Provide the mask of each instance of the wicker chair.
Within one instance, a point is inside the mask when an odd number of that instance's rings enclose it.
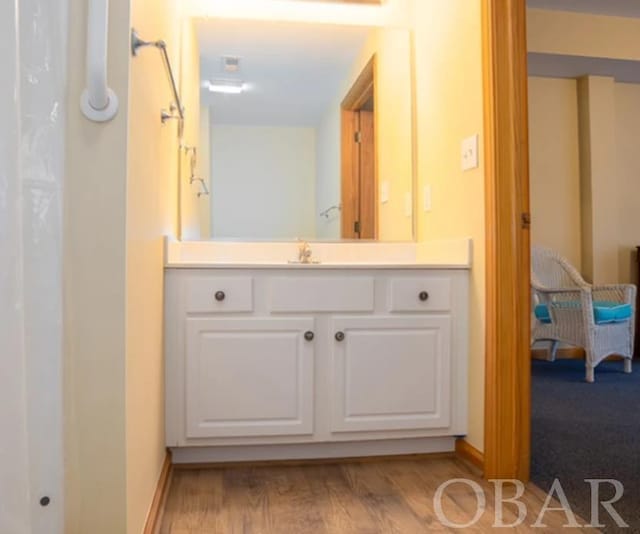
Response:
[[[550,359],[554,360],[557,347],[560,342],[585,348],[586,382],[594,382],[594,368],[609,355],[615,354],[624,357],[624,371],[630,374],[632,367],[636,286],[629,284],[592,286],[586,282],[572,265],[563,257],[551,250],[540,247],[532,247],[531,277],[532,293],[535,308],[532,332],[532,343],[543,340],[552,342]]]

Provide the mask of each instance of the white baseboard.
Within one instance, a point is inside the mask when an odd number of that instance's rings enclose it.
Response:
[[[172,448],[172,460],[174,464],[234,462],[244,461],[299,460],[397,455],[455,452],[455,437],[438,437],[436,438],[425,438],[348,442],[315,443],[288,445],[257,445],[235,446],[197,447],[184,447]]]

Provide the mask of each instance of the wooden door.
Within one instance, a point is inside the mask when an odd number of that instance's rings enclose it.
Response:
[[[355,141],[359,126],[359,116],[357,111],[342,109],[341,138],[341,202],[342,206],[341,215],[341,237],[347,239],[358,239],[357,225],[360,215],[360,187],[359,152]]]
[[[346,110],[342,109],[342,184],[341,188],[342,202],[342,237],[353,239],[376,239],[376,177],[374,112],[365,110]]]
[[[375,134],[375,102],[376,56],[374,55],[364,68],[343,100],[341,106],[341,195],[342,201],[341,234],[344,239],[375,239],[377,235],[377,184]]]

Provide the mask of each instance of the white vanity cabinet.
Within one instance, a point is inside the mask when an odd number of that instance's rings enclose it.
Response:
[[[456,436],[465,435],[467,426],[467,391],[468,269],[324,267],[320,266],[234,268],[167,268],[165,281],[166,381],[166,441],[178,461],[209,461],[295,458],[451,450]]]

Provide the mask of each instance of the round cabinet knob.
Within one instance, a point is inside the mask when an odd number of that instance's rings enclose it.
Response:
[[[427,301],[429,297],[429,295],[427,291],[421,291],[419,294],[419,299],[424,302],[425,301]]]
[[[307,331],[306,333],[305,331],[304,337],[306,341],[312,341],[314,338],[314,333],[311,331]]]
[[[216,301],[221,302],[225,300],[226,296],[224,291],[217,291],[214,296]]]
[[[342,332],[340,331],[335,334],[335,338],[338,342],[342,342],[344,340],[345,336],[346,335]]]

